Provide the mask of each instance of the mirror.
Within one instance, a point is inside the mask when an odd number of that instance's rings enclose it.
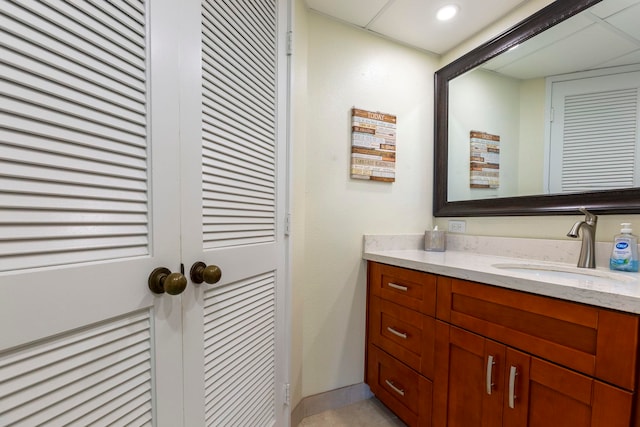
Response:
[[[632,182],[595,178],[597,170],[585,168],[589,161],[578,159],[583,176],[581,185],[559,185],[561,175],[553,171],[567,169],[558,159],[569,158],[554,146],[552,123],[564,120],[551,120],[551,99],[554,88],[579,72],[590,78],[593,69],[640,73],[640,30],[636,27],[640,14],[640,0],[580,0],[569,2],[555,2],[488,42],[441,69],[435,74],[435,127],[434,216],[478,216],[578,214],[577,208],[585,206],[599,214],[640,213],[640,172],[631,165]],[[600,111],[598,117],[613,130],[605,139],[621,128],[617,121],[621,115],[614,109],[610,120]],[[596,163],[619,167],[624,160],[596,154]],[[631,139],[636,146],[636,159],[640,158],[636,125]],[[604,55],[595,54],[599,45]],[[578,143],[578,153],[585,151]],[[478,167],[477,159],[486,162]],[[604,33],[612,35],[614,43]],[[613,80],[620,81],[617,74]],[[596,181],[585,184],[588,179]]]

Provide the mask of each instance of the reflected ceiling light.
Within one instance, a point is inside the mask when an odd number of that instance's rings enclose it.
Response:
[[[459,9],[460,8],[456,5],[448,5],[441,7],[437,12],[436,16],[438,20],[442,21],[446,21],[451,19],[458,13]]]
[[[508,51],[512,51],[518,48],[519,46],[519,44],[517,44],[513,46],[508,49]]]

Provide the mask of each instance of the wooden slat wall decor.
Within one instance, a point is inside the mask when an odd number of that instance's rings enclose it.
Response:
[[[396,150],[396,116],[354,108],[352,108],[352,137],[351,160],[351,178],[389,182],[395,182]]]

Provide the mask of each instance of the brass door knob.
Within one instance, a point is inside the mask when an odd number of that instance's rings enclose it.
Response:
[[[164,267],[158,267],[152,271],[149,277],[148,282],[149,289],[154,293],[159,294],[165,293],[172,295],[177,295],[183,292],[187,285],[187,279],[182,273],[173,273],[168,269]]]
[[[211,265],[207,266],[204,262],[197,262],[193,264],[190,270],[190,276],[192,281],[197,284],[201,284],[203,282],[210,284],[214,284],[218,282],[221,278],[222,274],[221,269],[215,265]]]

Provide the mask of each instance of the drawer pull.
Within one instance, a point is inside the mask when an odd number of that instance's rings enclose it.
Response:
[[[395,386],[392,381],[388,380],[385,380],[386,384],[391,388],[397,393],[402,396],[405,396],[405,391]]]
[[[407,292],[408,291],[408,287],[389,282],[388,285],[390,287],[400,291]]]
[[[401,338],[406,339],[408,338],[407,333],[402,333],[391,327],[387,327],[387,330],[391,333]]]
[[[489,355],[487,359],[486,376],[486,393],[489,395],[493,394],[492,393],[492,389],[494,385],[493,380],[493,366],[495,365],[494,356],[490,355]]]
[[[517,397],[515,394],[515,384],[517,374],[518,376],[517,369],[514,365],[510,367],[509,382],[509,391],[508,402],[509,408],[514,409],[515,407],[515,400]]]

